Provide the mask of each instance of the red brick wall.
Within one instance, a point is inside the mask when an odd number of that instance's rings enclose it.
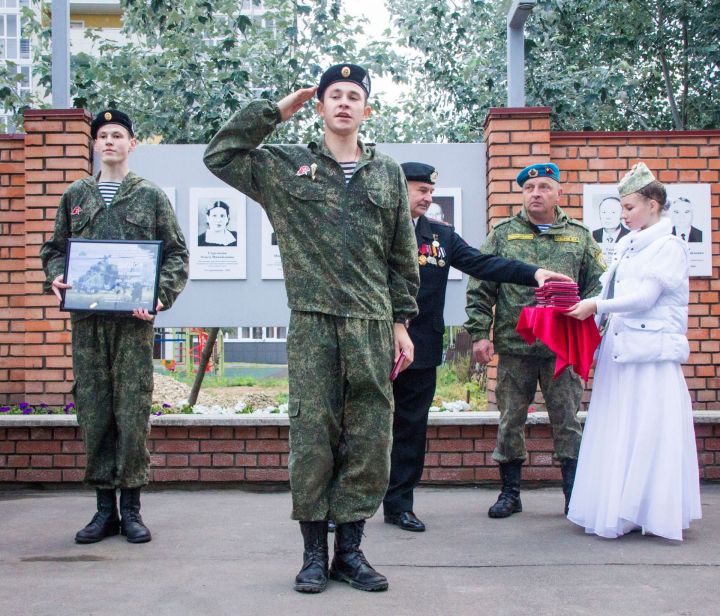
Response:
[[[550,159],[561,167],[564,194],[560,204],[571,217],[582,219],[582,192],[584,183],[617,183],[633,164],[642,159],[655,172],[659,180],[667,183],[694,182],[711,184],[712,225],[713,235],[713,276],[691,279],[689,337],[692,354],[684,370],[695,409],[718,409],[720,399],[720,381],[716,367],[720,362],[720,282],[718,278],[720,259],[720,130],[702,131],[601,133],[597,132],[562,133],[549,131],[550,108],[527,108],[523,109],[491,109],[486,120],[485,136],[488,146],[488,218],[489,224],[516,213],[521,205],[521,195],[514,179],[518,171],[526,165]],[[495,404],[496,360],[488,368],[488,399]],[[592,378],[585,391],[585,402],[589,400]],[[537,403],[543,400],[538,393]]]
[[[55,297],[43,293],[44,276],[39,258],[40,247],[52,232],[55,213],[61,194],[70,183],[89,174],[91,170],[90,115],[83,109],[65,110],[30,110],[25,113],[26,136],[0,140],[0,161],[12,158],[7,177],[3,171],[0,189],[0,223],[3,227],[3,235],[0,239],[0,279],[9,278],[10,283],[0,298],[0,304],[11,309],[0,316],[0,377],[8,370],[7,378],[0,378],[0,397],[9,402],[25,401],[32,403],[62,404],[68,401],[72,377],[68,313],[59,312]],[[11,233],[5,237],[6,225]]]
[[[24,335],[25,204],[24,198],[25,180],[25,152],[24,135],[0,135],[0,397],[18,403],[24,394],[25,378]]]
[[[151,481],[162,483],[185,482],[210,482],[255,483],[288,481],[288,428],[283,426],[153,426],[148,445],[151,455]],[[79,427],[0,427],[0,483],[69,483],[82,481],[85,458]],[[491,458],[497,434],[497,425],[465,425],[461,426],[429,426],[423,482],[429,483],[479,484],[498,481],[497,465]],[[561,479],[560,466],[552,460],[553,444],[549,425],[528,425],[526,431],[529,460],[523,470],[523,479],[530,481],[557,481]],[[720,423],[695,425],[697,447],[702,479],[720,481]]]

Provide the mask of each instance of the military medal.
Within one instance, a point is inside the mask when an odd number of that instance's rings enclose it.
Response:
[[[441,260],[438,260],[438,266],[440,267],[444,267],[446,263],[445,262],[443,259],[439,259]]]
[[[318,166],[316,163],[312,163],[310,166],[311,179],[314,181],[315,179],[315,177]]]
[[[434,256],[432,256],[427,258],[427,262],[433,265],[437,265],[437,261]]]
[[[311,167],[307,165],[302,165],[298,170],[296,173],[296,176],[304,176],[309,174],[311,170]]]
[[[424,254],[423,256],[422,253],[418,258],[419,265],[422,266],[426,264],[427,263],[427,259]]]
[[[440,244],[438,240],[434,240],[432,243],[432,246],[436,248],[440,246]]]

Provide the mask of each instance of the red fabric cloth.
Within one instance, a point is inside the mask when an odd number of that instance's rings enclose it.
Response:
[[[583,380],[588,379],[595,352],[601,340],[594,318],[588,318],[582,321],[566,316],[567,308],[547,307],[523,307],[516,330],[530,346],[537,338],[556,354],[555,379],[570,365]]]

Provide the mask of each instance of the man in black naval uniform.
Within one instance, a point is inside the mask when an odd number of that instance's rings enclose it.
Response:
[[[413,491],[423,473],[428,413],[435,393],[436,381],[436,368],[441,362],[444,327],[443,312],[450,265],[473,277],[491,281],[529,286],[541,285],[548,280],[570,280],[565,276],[518,261],[481,253],[466,243],[448,223],[433,220],[425,216],[432,199],[437,173],[431,165],[415,162],[401,164],[408,182],[410,207],[417,241],[421,283],[417,299],[419,314],[411,321],[408,331],[415,347],[415,359],[409,368],[399,374],[393,385],[395,406],[389,487],[383,501],[385,522],[399,526],[403,530],[422,532],[426,526],[413,513]]]

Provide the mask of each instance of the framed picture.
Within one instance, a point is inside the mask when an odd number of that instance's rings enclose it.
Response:
[[[189,193],[190,205],[190,279],[199,279],[218,280],[223,279],[234,280],[246,278],[246,204],[245,195],[231,188],[191,188]]]
[[[65,267],[64,282],[72,287],[66,290],[59,309],[69,311],[87,311],[103,313],[130,313],[136,308],[144,309],[152,314],[156,314],[160,265],[162,257],[162,241],[92,240],[71,238],[68,242]]]

